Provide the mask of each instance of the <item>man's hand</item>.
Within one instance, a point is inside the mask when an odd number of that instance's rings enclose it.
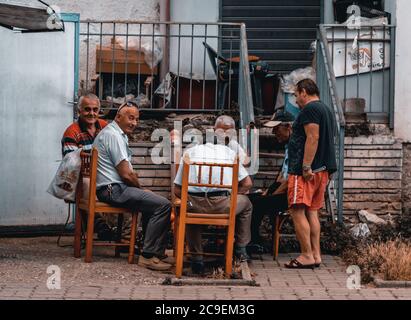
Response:
[[[314,174],[312,171],[312,169],[306,169],[308,170],[303,170],[303,176],[304,180],[309,181],[313,179],[315,175]]]

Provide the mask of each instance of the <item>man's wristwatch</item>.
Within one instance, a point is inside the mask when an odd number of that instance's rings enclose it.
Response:
[[[303,171],[307,171],[311,170],[311,165],[303,165],[302,169],[303,167]]]

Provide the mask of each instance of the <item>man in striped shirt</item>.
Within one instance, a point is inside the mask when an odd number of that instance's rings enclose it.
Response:
[[[100,105],[100,99],[95,95],[90,93],[80,97],[78,104],[78,109],[79,119],[68,127],[65,131],[61,140],[63,157],[67,154],[76,150],[79,148],[83,148],[83,150],[91,150],[95,138],[100,131],[108,124],[105,120],[99,119]],[[96,214],[95,221],[95,229],[99,238],[103,240],[111,238],[113,233],[109,225],[114,225],[114,222],[110,221],[106,221],[105,215]],[[107,217],[108,220],[111,217]]]
[[[63,156],[81,147],[85,150],[91,150],[92,145],[96,136],[108,123],[104,120],[98,119],[100,108],[100,102],[98,97],[93,94],[87,94],[87,95],[80,97],[78,106],[79,119],[68,127],[65,131],[61,140],[62,146],[62,152]]]

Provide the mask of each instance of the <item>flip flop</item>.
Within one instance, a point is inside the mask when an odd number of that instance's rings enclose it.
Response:
[[[315,268],[320,268],[321,263],[316,263],[314,264]]]
[[[292,269],[313,269],[315,268],[315,264],[311,264],[305,265],[300,262],[296,259],[292,259],[288,264],[284,264],[285,268]]]

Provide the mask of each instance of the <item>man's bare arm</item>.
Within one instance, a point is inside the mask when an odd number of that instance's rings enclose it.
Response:
[[[252,185],[252,181],[250,177],[248,175],[247,177],[240,181],[239,183],[238,194],[244,194],[251,189]]]
[[[318,148],[319,134],[319,125],[314,123],[310,123],[306,125],[305,124],[304,128],[306,135],[306,139],[304,153],[303,165],[311,165],[313,161]]]
[[[116,168],[120,176],[126,185],[127,184],[128,186],[140,188],[140,186],[137,173],[133,171],[131,167],[130,168],[130,164],[127,160],[123,160],[118,164]]]
[[[288,187],[288,180],[284,179],[283,179],[280,186],[273,192],[273,195],[275,195],[287,193]]]

